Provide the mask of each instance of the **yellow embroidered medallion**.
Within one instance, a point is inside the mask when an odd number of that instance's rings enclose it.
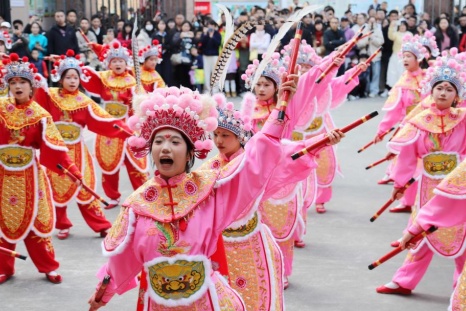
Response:
[[[445,178],[442,181],[437,188],[442,191],[451,195],[456,196],[464,196],[466,193],[466,160],[463,160],[459,166],[450,174]]]
[[[113,117],[117,119],[124,119],[128,114],[128,106],[122,103],[116,102],[105,102],[104,105],[104,109]]]
[[[457,154],[433,153],[431,153],[423,157],[423,163],[424,169],[426,173],[433,177],[439,176],[442,178],[454,170],[458,164],[458,158]]]
[[[197,293],[201,288],[205,281],[206,275],[204,264],[202,261],[196,261],[178,260],[171,264],[166,261],[153,265],[148,267],[150,284],[155,294],[164,299],[171,299],[176,300],[190,297]]]
[[[55,124],[63,139],[67,144],[74,143],[80,141],[81,135],[81,128],[78,124],[69,122],[64,122],[57,121]]]
[[[8,146],[0,148],[0,161],[5,168],[18,168],[25,167],[29,166],[32,162],[34,156],[34,152],[32,149],[19,146]]]

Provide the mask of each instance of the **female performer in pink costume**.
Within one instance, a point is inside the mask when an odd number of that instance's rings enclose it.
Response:
[[[261,214],[257,207],[259,202],[270,196],[271,192],[267,189],[258,197],[253,208],[247,216],[236,221],[223,231],[223,237],[227,256],[230,284],[242,297],[246,305],[247,310],[284,310],[283,299],[283,261],[280,249],[267,225],[261,223]],[[219,125],[214,134],[214,141],[220,153],[202,165],[209,169],[223,169],[235,158],[244,153],[244,146],[252,135],[252,114],[256,100],[254,95],[249,93],[244,96],[241,111],[235,111],[232,103],[227,103],[223,95],[217,94],[213,96],[219,105]],[[295,170],[299,169],[291,158],[291,154],[312,143],[309,139],[305,142],[284,145],[285,156],[274,172],[272,178],[284,182],[293,182],[295,178]],[[340,137],[339,133],[333,132],[329,137],[338,139],[332,143],[338,142]],[[312,155],[309,160],[316,166]],[[283,88],[287,84],[283,84],[279,87]]]
[[[357,76],[347,84],[344,84],[354,72],[359,69],[365,71],[368,66],[362,63],[356,67],[345,72],[345,74],[339,77],[331,79],[322,92],[317,93],[313,100],[316,107],[314,115],[296,127],[292,135],[293,140],[300,140],[310,138],[321,134],[325,134],[334,129],[335,125],[330,113],[330,110],[337,108],[344,102],[348,94],[355,86],[359,84],[359,80]],[[336,154],[336,149],[334,147],[322,149],[317,155],[317,160],[318,166],[313,176],[309,177],[304,201],[303,212],[304,221],[307,209],[312,205],[315,197],[316,205],[316,212],[325,214],[326,210],[324,204],[330,201],[332,194],[332,183],[336,174],[339,169]],[[315,53],[314,49],[303,40],[301,44],[297,62],[301,67],[301,74],[305,73],[313,67],[322,63],[322,59]],[[293,46],[293,42],[285,47],[282,52],[286,66],[289,62]],[[303,247],[304,243],[301,238],[295,245],[299,247]],[[315,186],[315,178],[317,178],[317,190]]]
[[[132,129],[141,131],[140,137],[131,138],[129,142],[138,157],[146,156],[150,150],[158,170],[156,175],[131,195],[125,202],[118,218],[103,243],[104,253],[111,256],[108,262],[98,273],[100,279],[110,274],[111,280],[101,303],[95,302],[94,296],[90,298],[91,310],[95,310],[107,303],[115,293],[121,294],[136,286],[136,277],[143,265],[147,275],[148,291],[144,294],[147,310],[245,310],[245,305],[240,297],[217,272],[213,272],[208,258],[214,253],[219,235],[232,222],[248,214],[258,196],[264,189],[276,166],[283,157],[280,139],[287,126],[295,126],[293,121],[305,108],[301,101],[293,99],[287,109],[287,122],[277,122],[278,111],[273,112],[261,131],[250,140],[250,147],[222,170],[207,170],[188,173],[196,156],[204,159],[213,146],[213,142],[208,139],[208,132],[216,130],[217,124],[217,112],[214,100],[187,89],[166,88],[158,89],[141,103],[140,108],[128,122]],[[313,165],[304,160],[301,165],[309,167],[296,172],[297,178],[305,179]],[[281,188],[280,184],[273,185],[272,181],[267,185],[272,189]]]
[[[435,195],[419,212],[416,217],[416,221],[409,228],[401,239],[401,242],[404,248],[407,242],[414,236],[433,226],[444,228],[457,226],[466,223],[466,214],[465,210],[466,202],[466,160],[462,160],[464,161],[440,183],[434,191]],[[454,289],[450,302],[449,310],[459,311],[464,309],[466,305],[466,296],[464,292],[466,285],[466,265],[465,265]],[[409,248],[413,246],[408,245]]]
[[[413,36],[409,34],[403,37],[403,43],[401,48],[400,57],[406,70],[390,92],[390,95],[385,103],[383,108],[386,112],[378,127],[377,133],[374,139],[375,144],[382,141],[381,135],[392,127],[399,123],[421,102],[420,83],[424,76],[424,71],[420,67],[420,63],[428,54],[426,47],[422,45],[420,36]],[[390,212],[410,212],[415,199],[417,183],[408,188],[402,201],[401,205],[390,209]],[[389,177],[390,171],[397,161],[396,156],[387,168],[386,175],[377,183],[382,184],[387,184],[393,181]]]
[[[466,97],[466,71],[463,64],[466,55],[456,54],[456,49],[450,51],[452,57],[446,57],[438,58],[435,62],[435,66],[428,69],[423,85],[423,93],[431,92],[434,103],[432,107],[420,113],[409,121],[389,144],[391,149],[400,150],[398,160],[391,175],[395,182],[394,197],[401,197],[395,192],[401,187],[415,174],[418,159],[422,159],[423,165],[423,171],[419,180],[417,205],[421,209],[432,198],[434,189],[447,174],[453,171],[466,154],[466,145],[464,139],[466,132],[466,109],[453,107]],[[442,256],[455,259],[456,267],[454,278],[454,285],[466,260],[466,255],[464,251],[466,234],[466,223],[454,227],[442,228],[425,238],[414,249],[410,251],[403,265],[396,273],[391,282],[376,289],[380,293],[409,295],[420,281],[426,271],[433,256],[434,252]],[[413,216],[409,223],[415,223],[415,218],[417,211],[413,211]]]
[[[266,200],[262,200],[259,206],[263,222],[270,228],[284,256],[285,270],[285,289],[288,285],[288,278],[291,274],[294,250],[294,240],[303,235],[304,227],[304,222],[301,214],[303,202],[303,182],[287,183]],[[278,90],[281,82],[280,77],[287,70],[282,65],[279,53],[274,53],[263,72],[258,72],[259,63],[256,59],[248,68],[246,72],[242,77],[247,88],[253,88],[257,99],[253,120],[253,130],[258,132],[273,109],[279,97]],[[337,65],[320,83],[315,85],[315,81],[326,68],[333,62],[339,65],[344,60],[340,59],[333,60],[334,54],[319,65],[300,77],[295,100],[299,99],[307,108],[299,117],[298,124],[309,120],[315,114],[314,97],[325,88],[337,70]],[[284,137],[289,139],[295,126],[288,126],[285,130]],[[256,74],[260,76],[256,85],[252,86]]]

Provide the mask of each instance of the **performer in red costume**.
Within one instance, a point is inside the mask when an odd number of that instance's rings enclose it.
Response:
[[[67,154],[67,148],[52,120],[51,115],[32,99],[34,90],[40,86],[42,77],[36,74],[37,70],[34,65],[29,63],[26,56],[21,61],[16,53],[12,53],[9,58],[3,60],[4,65],[0,72],[0,89],[8,88],[12,97],[0,98],[0,246],[14,251],[17,243],[23,240],[33,262],[41,274],[45,273],[48,280],[53,283],[60,283],[62,278],[57,271],[59,264],[56,260],[51,238],[55,222],[55,211],[53,207],[50,185],[41,164],[61,175],[61,173],[56,164],[60,164],[78,178],[82,180],[82,175],[78,169],[71,161]],[[0,284],[5,282],[15,274],[14,257],[1,257],[0,264]],[[40,150],[40,162],[36,153],[36,149]]]
[[[91,77],[88,82],[82,81],[83,87],[91,93],[102,98],[104,107],[107,112],[115,118],[124,121],[133,114],[131,102],[132,98],[132,89],[136,84],[136,79],[128,72],[128,66],[132,66],[132,61],[130,51],[115,42],[110,46],[103,46],[96,44],[92,44],[92,48],[99,54],[104,67],[110,69],[105,71],[97,72],[90,68],[86,67]],[[109,209],[118,206],[121,194],[118,190],[119,186],[119,173],[120,167],[124,164],[128,172],[129,178],[134,189],[138,188],[148,179],[147,168],[147,160],[145,157],[140,159],[134,157],[132,152],[128,148],[125,140],[120,138],[112,138],[100,135],[97,135],[95,146],[95,154],[98,163],[102,170],[102,185],[105,193],[110,199],[110,205],[105,208]]]
[[[67,50],[67,56],[63,55],[56,60],[52,72],[52,80],[60,84],[60,88],[50,88],[44,87],[37,90],[35,98],[38,103],[51,114],[53,119],[69,150],[68,155],[74,162],[79,170],[83,172],[85,184],[95,191],[96,185],[96,179],[93,160],[84,142],[83,131],[86,126],[93,132],[108,137],[118,138],[122,140],[127,138],[131,132],[124,122],[115,119],[88,97],[79,91],[80,81],[88,81],[87,71],[82,69],[83,63],[73,56],[75,51]],[[100,202],[88,192],[65,176],[60,176],[51,170],[47,170],[47,174],[51,183],[56,210],[57,220],[55,227],[60,230],[58,234],[58,239],[67,239],[72,224],[67,215],[67,205],[76,198],[80,212],[91,229],[104,237],[111,224],[106,218],[100,206]],[[126,131],[113,128],[115,124]]]

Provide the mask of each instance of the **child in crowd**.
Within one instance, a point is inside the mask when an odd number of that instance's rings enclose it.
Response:
[[[366,72],[362,72],[359,76],[359,84],[349,93],[348,100],[355,100],[359,98],[365,98],[366,96],[366,89],[369,84],[369,71],[364,71]],[[347,70],[348,70],[355,67],[360,63],[364,62],[368,59],[368,55],[363,53],[358,56],[354,54],[351,58],[351,62],[348,65],[346,69]]]
[[[40,56],[39,50],[35,48],[33,48],[31,52],[31,57],[33,58],[29,61],[34,64],[38,71],[38,73],[45,77],[47,80],[49,76],[47,66],[44,60],[40,59],[39,58],[39,54]]]
[[[191,51],[192,59],[192,65],[190,73],[191,80],[191,84],[201,93],[203,92],[204,80],[203,59],[202,55],[200,55],[197,47],[193,46],[190,50]],[[209,81],[206,82],[209,83]]]

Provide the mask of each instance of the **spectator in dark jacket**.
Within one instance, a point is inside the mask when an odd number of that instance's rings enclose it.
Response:
[[[78,42],[74,29],[66,24],[65,19],[65,15],[64,11],[60,10],[56,11],[54,17],[57,24],[51,28],[47,35],[48,39],[48,53],[57,55],[66,54],[67,49],[72,49],[76,55],[80,53],[79,49]]]
[[[21,57],[27,56],[28,58],[32,57],[30,55],[30,51],[28,46],[29,44],[29,38],[28,34],[23,33],[23,22],[20,20],[14,20],[13,23],[13,27],[12,46],[10,50],[10,53],[16,53]]]
[[[96,37],[97,39],[97,43],[102,45],[103,43],[104,29],[102,28],[102,24],[100,19],[98,15],[94,15],[91,19],[91,25],[90,31],[92,31]]]
[[[152,39],[157,39],[162,46],[162,62],[156,66],[156,70],[162,77],[167,86],[175,86],[173,79],[173,68],[170,59],[173,53],[172,40],[173,35],[171,32],[167,32],[167,26],[165,21],[162,19],[155,25],[155,30],[152,35]]]
[[[330,54],[340,46],[346,42],[345,35],[343,31],[339,29],[339,19],[335,17],[330,19],[330,27],[324,33],[324,43],[326,56]],[[344,71],[344,66],[340,66],[338,73],[340,76]]]
[[[203,56],[204,71],[205,89],[206,92],[210,92],[210,85],[209,81],[217,60],[219,53],[219,49],[221,42],[221,37],[220,33],[216,29],[217,25],[215,21],[209,20],[205,28],[201,38],[201,44]]]

